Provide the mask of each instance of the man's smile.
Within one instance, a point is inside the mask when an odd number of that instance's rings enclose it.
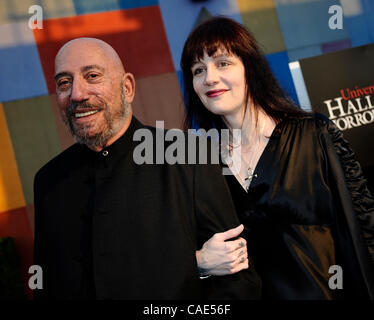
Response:
[[[83,112],[77,113],[79,112],[75,113],[75,118],[80,118],[85,117],[96,113],[100,110],[92,110],[94,111]]]
[[[76,110],[76,112],[72,113],[71,117],[71,121],[75,123],[76,124],[81,124],[89,122],[94,121],[97,116],[98,118],[98,115],[102,109],[96,109],[92,110],[86,109],[84,110]]]

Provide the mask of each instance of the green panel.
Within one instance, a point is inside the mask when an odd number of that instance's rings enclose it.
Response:
[[[239,0],[238,2],[243,22],[252,33],[260,45],[265,54],[267,54],[284,51],[286,50],[277,14],[273,1],[266,0],[266,1],[260,0],[262,1],[257,0],[253,2],[250,2],[246,0]]]
[[[203,8],[201,9],[198,17],[193,28],[194,29],[201,24],[213,16],[205,7],[201,7]]]
[[[3,103],[4,110],[13,147],[18,167],[25,198],[27,204],[33,203],[33,181],[35,173],[46,163],[55,156],[61,152],[61,144],[58,135],[49,96],[39,97]]]

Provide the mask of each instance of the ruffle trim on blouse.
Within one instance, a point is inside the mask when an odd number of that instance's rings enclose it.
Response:
[[[371,261],[374,267],[374,199],[366,185],[366,179],[364,178],[362,169],[359,163],[356,161],[354,152],[344,138],[342,133],[333,122],[323,116],[318,115],[316,118],[324,123],[323,124],[327,129],[333,143],[335,151],[339,158],[344,174],[347,187],[351,195],[353,207],[357,215],[358,220],[363,232],[363,236],[368,246]]]

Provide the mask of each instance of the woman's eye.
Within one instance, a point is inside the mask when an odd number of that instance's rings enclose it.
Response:
[[[218,67],[225,67],[229,65],[229,63],[225,61],[221,61],[221,63],[220,61],[218,65],[220,66]]]
[[[197,75],[203,72],[203,68],[197,68],[193,71],[193,75]]]

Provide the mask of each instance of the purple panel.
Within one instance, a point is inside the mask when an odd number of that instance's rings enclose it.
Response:
[[[335,42],[326,43],[321,45],[322,52],[324,53],[328,53],[342,50],[347,49],[352,47],[352,44],[350,39],[345,39],[347,40],[343,40]]]

